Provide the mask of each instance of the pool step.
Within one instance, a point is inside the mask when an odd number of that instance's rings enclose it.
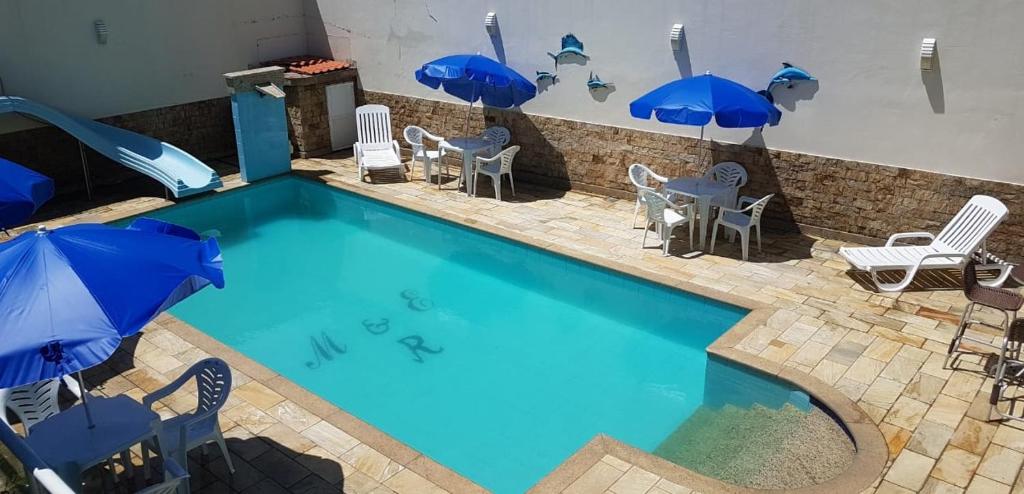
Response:
[[[754,404],[750,409],[727,405],[721,408],[701,407],[655,450],[654,454],[706,475],[742,486],[771,489],[791,489],[820,483],[833,477],[844,470],[853,459],[854,447],[847,435],[831,417],[814,407],[806,412],[788,403],[777,409]]]

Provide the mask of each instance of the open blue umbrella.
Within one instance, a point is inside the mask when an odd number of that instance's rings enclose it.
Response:
[[[37,232],[27,232],[0,246],[0,388],[19,386],[75,373],[105,361],[117,348],[123,338],[134,334],[159,314],[181,300],[210,284],[220,288],[224,286],[220,250],[215,239],[202,240],[191,230],[148,219],[140,219],[125,229],[96,224],[78,224],[51,230],[41,227]]]
[[[701,141],[703,141],[704,127],[714,119],[718,126],[725,128],[751,128],[777,125],[781,118],[781,112],[763,96],[743,85],[707,72],[703,75],[680,79],[659,87],[630,103],[630,113],[635,118],[650,119],[652,112],[657,120],[661,122],[701,127]]]
[[[433,89],[443,88],[445,92],[470,103],[470,112],[475,101],[481,101],[484,105],[501,108],[509,108],[520,105],[536,96],[537,88],[532,82],[504,64],[484,56],[478,55],[451,55],[427,63],[415,72],[416,80]],[[469,117],[467,113],[467,129]]]
[[[26,220],[44,203],[54,196],[54,182],[49,178],[3,158],[0,158],[0,229],[5,229],[21,224]]]

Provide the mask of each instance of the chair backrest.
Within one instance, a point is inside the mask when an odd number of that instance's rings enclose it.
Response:
[[[493,142],[498,146],[502,147],[506,145],[510,142],[511,136],[510,132],[507,128],[499,126],[493,126],[485,129],[480,135],[480,136]]]
[[[383,105],[366,105],[356,108],[357,130],[357,136],[360,144],[371,149],[390,146],[392,142],[390,111],[388,107]]]
[[[656,188],[650,186],[650,178],[654,175],[653,171],[644,165],[642,164],[636,163],[631,165],[628,170],[629,178],[632,183],[637,189],[637,193],[641,198],[642,202],[644,199],[642,193],[644,191],[656,191]]]
[[[960,210],[938,235],[932,245],[940,250],[949,251],[965,254],[971,254],[978,250],[988,236],[1008,214],[1008,209],[1003,203],[992,197],[981,195],[974,195]]]
[[[658,193],[653,190],[641,190],[640,193],[643,200],[646,204],[646,215],[648,222],[665,223],[665,211],[671,204],[667,198]]]
[[[164,458],[164,465],[165,477],[162,482],[145,488],[136,492],[136,494],[172,494],[177,492],[178,488],[183,482],[187,482],[189,478],[188,473],[175,461],[171,458]]]
[[[520,150],[520,146],[516,145],[503,150],[494,157],[496,158],[500,158],[500,173],[502,174],[511,173],[512,165],[514,159],[516,155]]]
[[[195,363],[185,374],[192,373],[196,378],[198,401],[197,409],[195,413],[197,417],[204,412],[215,412],[210,414],[215,421],[217,412],[227,400],[231,387],[231,374],[229,366],[223,360],[216,358],[208,358]]]
[[[760,218],[764,210],[769,202],[775,194],[770,194],[758,200],[750,206],[751,220],[751,224],[759,224]]]
[[[406,141],[411,145],[413,154],[416,155],[424,150],[423,138],[424,130],[417,126],[409,126],[404,129],[403,134]]]
[[[6,408],[12,410],[25,427],[26,436],[28,435],[32,426],[37,423],[59,412],[58,393],[60,386],[60,379],[52,379],[14,388],[0,389],[0,420],[7,424]]]
[[[743,186],[747,183],[748,175],[745,169],[739,163],[729,161],[725,162],[721,162],[713,166],[703,177],[710,178],[717,182],[726,184],[738,188]]]

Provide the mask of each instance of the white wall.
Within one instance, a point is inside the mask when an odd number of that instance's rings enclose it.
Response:
[[[277,57],[303,54],[307,45],[302,0],[0,0],[0,74],[6,94],[28,97],[78,115],[94,118],[225,96],[228,92],[221,74]],[[97,44],[93,21],[102,18],[110,29],[106,45]],[[27,120],[9,116],[0,120],[0,132],[25,126]]]
[[[524,112],[693,136],[700,130],[632,119],[628,113],[628,102],[668,80],[708,70],[760,90],[784,59],[803,67],[821,80],[811,100],[806,91],[776,93],[785,107],[782,125],[764,130],[763,141],[767,147],[1024,184],[1024,55],[1023,2],[1008,0],[857,0],[556,0],[305,0],[310,49],[330,46],[338,57],[355,58],[365,89],[456,101],[417,83],[412,74],[422,63],[447,54],[477,51],[495,57],[495,49],[482,24],[487,11],[497,11],[507,64],[532,78],[535,70],[553,68],[546,51],[557,51],[561,34],[576,33],[592,58],[587,66],[561,66],[561,81],[522,107]],[[938,37],[941,72],[923,75],[917,58],[922,37]],[[584,85],[591,70],[618,87],[604,102],[594,101]],[[687,52],[677,58],[669,46],[668,30],[677,21],[686,25]],[[712,137],[729,142],[760,142],[750,131],[709,130]]]

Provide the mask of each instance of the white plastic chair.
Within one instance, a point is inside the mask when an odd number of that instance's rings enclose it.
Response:
[[[390,115],[389,107],[382,105],[366,105],[356,108],[357,132],[358,139],[354,146],[360,181],[368,170],[397,169],[404,176],[405,168],[401,161],[398,143],[392,139]]]
[[[515,194],[514,182],[512,174],[512,164],[516,154],[520,151],[520,146],[516,145],[505,149],[491,158],[476,157],[475,160],[473,183],[474,191],[477,190],[478,178],[480,174],[486,175],[490,177],[495,191],[495,197],[499,202],[501,199],[501,176],[508,175],[513,197]]]
[[[714,253],[715,244],[720,225],[733,230],[740,235],[742,254],[742,258],[745,262],[748,258],[750,229],[754,229],[756,233],[758,251],[761,252],[762,245],[761,240],[760,219],[765,208],[775,194],[770,194],[760,199],[745,196],[740,198],[738,202],[738,209],[720,208],[719,215],[714,224],[710,248],[710,252]]]
[[[412,146],[412,165],[410,172],[414,171],[417,161],[421,161],[423,166],[425,181],[429,182],[433,166],[436,162],[438,166],[438,187],[440,190],[441,185],[440,176],[440,161],[445,154],[445,150],[441,148],[434,150],[427,149],[424,143],[424,138],[439,144],[444,140],[442,137],[436,136],[417,126],[409,126],[404,129],[403,133],[405,140]]]
[[[136,492],[136,494],[173,494],[181,490],[187,492],[189,475],[173,458],[165,458],[163,466],[164,470],[164,480],[157,484],[145,488]]]
[[[30,434],[33,425],[59,412],[58,395],[61,379],[51,379],[19,387],[0,389],[0,420],[10,427],[5,410],[10,409],[24,426],[26,436]]]
[[[172,394],[189,380],[195,378],[198,397],[198,402],[195,411],[173,417],[162,422],[159,440],[167,455],[177,460],[180,464],[185,465],[187,452],[197,447],[205,448],[208,443],[215,442],[219,447],[230,472],[233,474],[235,470],[219,424],[218,413],[227,400],[231,387],[231,374],[228,365],[222,360],[215,358],[207,358],[196,363],[170,384],[144,397],[142,401],[145,406],[152,407],[153,403]],[[150,440],[142,444],[142,457],[144,470],[148,477],[148,451],[158,449]]]
[[[705,173],[704,178],[712,180],[716,182],[729,185],[733,190],[732,195],[729,199],[730,204],[736,204],[738,192],[739,189],[745,186],[748,180],[748,174],[744,167],[738,163],[730,161],[718,163],[712,167]]]
[[[879,290],[889,292],[900,291],[908,287],[919,269],[961,269],[971,256],[980,249],[983,263],[988,256],[984,246],[986,239],[1009,213],[1006,206],[995,198],[982,195],[974,195],[936,237],[928,232],[897,233],[891,236],[883,247],[840,247],[839,252],[854,268],[869,272]],[[980,266],[1000,270],[1000,274],[991,280],[980,283],[985,286],[999,287],[1011,273],[1011,266],[1002,264]],[[895,283],[885,283],[877,276],[880,271],[905,270],[903,279]],[[932,240],[928,245],[895,245],[898,240],[917,237]]]
[[[485,129],[478,137],[491,141],[491,148],[484,153],[478,154],[478,156],[485,154],[487,155],[482,157],[492,157],[498,154],[511,141],[511,133],[507,128],[499,126],[493,126]]]
[[[663,255],[668,256],[669,249],[672,233],[675,227],[687,223],[689,227],[689,243],[691,250],[693,246],[694,212],[693,204],[675,205],[666,197],[652,190],[642,190],[641,194],[646,205],[646,223],[644,235],[642,241],[641,248],[646,248],[646,239],[651,225],[655,225],[655,230],[662,242]]]
[[[81,390],[77,382],[65,375],[65,379],[55,378],[13,388],[6,388],[0,389],[0,421],[13,430],[8,420],[6,411],[11,410],[23,425],[25,434],[29,436],[34,425],[60,412],[59,403],[59,393],[61,381],[65,382],[69,389],[77,398],[81,398]],[[131,473],[129,454],[126,450],[119,455],[126,469]],[[106,459],[109,470],[114,473],[114,464],[112,459]]]
[[[636,189],[636,201],[633,220],[631,225],[634,229],[635,225],[641,207],[646,204],[643,193],[645,191],[649,191],[657,193],[661,191],[661,185],[654,187],[651,186],[651,181],[664,185],[669,180],[665,177],[659,175],[643,164],[635,163],[629,166],[628,172],[629,178]]]

